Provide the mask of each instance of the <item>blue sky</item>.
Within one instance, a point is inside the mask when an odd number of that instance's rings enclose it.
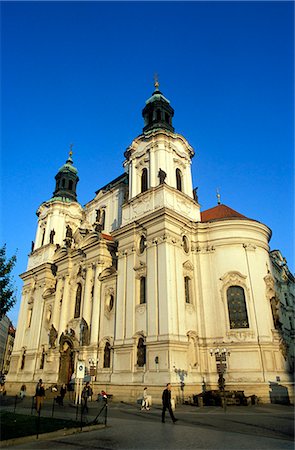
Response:
[[[216,205],[216,188],[220,189],[222,202],[243,214],[266,224],[272,229],[271,249],[280,249],[287,259],[290,269],[294,272],[293,245],[293,181],[294,112],[293,73],[294,6],[292,2],[250,2],[1,2],[1,54],[2,64],[1,97],[2,116],[1,127],[1,244],[6,242],[9,256],[17,250],[18,262],[15,271],[15,281],[18,288],[18,303],[9,315],[16,325],[22,284],[17,275],[26,270],[27,258],[37,226],[36,210],[41,203],[50,198],[55,187],[54,176],[67,158],[70,143],[74,143],[73,161],[79,172],[78,199],[82,205],[92,199],[96,190],[123,172],[124,151],[134,138],[142,132],[143,123],[141,111],[153,91],[153,74],[159,73],[160,88],[175,110],[174,125],[177,132],[185,136],[196,151],[192,166],[194,185],[199,187],[199,199],[202,211]]]

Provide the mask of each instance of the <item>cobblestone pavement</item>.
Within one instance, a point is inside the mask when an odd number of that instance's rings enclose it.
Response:
[[[132,450],[177,450],[196,449],[241,450],[245,449],[258,450],[281,450],[294,448],[294,410],[292,406],[272,405],[263,405],[243,407],[228,407],[226,411],[219,407],[208,407],[198,408],[186,405],[178,406],[174,414],[180,420],[174,425],[167,414],[166,423],[161,423],[161,410],[159,406],[155,406],[149,411],[140,411],[138,405],[122,403],[110,403],[108,407],[108,426],[102,429],[64,436],[63,432],[54,433],[47,439],[31,437],[29,441],[10,446],[9,448],[28,449],[46,449],[54,447],[58,450],[69,449]],[[54,417],[74,417],[76,413],[74,408],[66,404],[65,408],[54,409]],[[87,417],[89,421],[94,418],[98,410],[98,402],[90,402]],[[17,412],[31,411],[29,401],[17,406]],[[42,415],[51,416],[52,412],[51,403],[44,405]],[[11,405],[4,408],[11,410]]]

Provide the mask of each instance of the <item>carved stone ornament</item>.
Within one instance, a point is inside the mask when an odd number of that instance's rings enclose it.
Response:
[[[140,305],[136,305],[136,313],[138,313],[140,315],[144,314],[144,313],[146,310],[146,304],[138,304]]]
[[[247,330],[243,331],[237,331],[231,330],[233,331],[228,331],[226,334],[227,338],[231,341],[234,341],[243,342],[255,339],[255,333],[252,331]]]
[[[264,278],[264,279],[266,286],[266,295],[267,299],[269,299],[275,296],[276,292],[275,291],[275,283],[273,277],[269,274],[267,274]]]
[[[194,270],[194,267],[192,263],[188,260],[187,261],[183,263],[183,276],[191,276]]]
[[[146,276],[147,272],[146,264],[140,261],[139,262],[134,268],[134,270],[136,273],[135,275],[137,279],[139,279]]]

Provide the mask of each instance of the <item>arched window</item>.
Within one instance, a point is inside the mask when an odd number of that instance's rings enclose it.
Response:
[[[227,300],[229,315],[230,327],[231,329],[238,328],[249,328],[249,325],[246,304],[244,290],[241,286],[230,286],[227,291]]]
[[[143,337],[142,339],[141,337],[138,342],[137,349],[137,363],[138,367],[143,367],[146,363],[146,348]]]
[[[65,186],[65,180],[63,177],[61,184],[62,188],[66,187]]]
[[[140,304],[145,304],[146,302],[146,277],[141,277],[140,280]]]
[[[46,356],[45,350],[43,347],[40,363],[40,368],[41,370],[44,369],[45,359],[45,354]]]
[[[24,349],[22,354],[21,365],[20,369],[23,370],[25,366],[26,352],[26,350]]]
[[[180,170],[180,169],[177,168],[176,171],[176,186],[177,190],[182,191],[182,174]]]
[[[79,318],[80,316],[81,304],[82,290],[82,286],[79,282],[78,284],[76,294],[75,310],[74,314],[74,318]]]
[[[109,342],[108,341],[105,345],[104,350],[104,363],[103,367],[106,368],[110,368],[110,365],[111,347]]]
[[[44,245],[45,235],[46,230],[47,229],[43,228],[42,236],[41,245],[42,247]]]
[[[73,181],[71,180],[69,180],[68,186],[69,190],[72,190],[73,188]]]
[[[161,110],[157,110],[157,121],[161,121]]]
[[[142,193],[146,191],[147,191],[148,187],[148,182],[147,177],[148,173],[146,168],[145,167],[142,171],[141,178],[141,191]]]
[[[166,123],[170,124],[170,117],[168,113],[165,113],[165,119]]]
[[[184,277],[185,291],[185,302],[187,303],[191,303],[191,279],[187,276]]]

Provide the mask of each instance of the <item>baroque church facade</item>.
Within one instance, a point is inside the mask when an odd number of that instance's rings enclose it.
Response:
[[[270,381],[281,383],[292,394],[291,374],[294,360],[290,354],[293,330],[291,318],[294,304],[294,279],[285,264],[285,281],[280,280],[279,264],[275,271],[269,247],[271,232],[266,225],[246,217],[223,204],[202,212],[192,183],[191,166],[194,151],[184,136],[176,133],[172,124],[174,110],[155,83],[155,90],[143,109],[144,129],[125,151],[124,174],[99,189],[93,199],[83,207],[78,203],[76,189],[79,178],[71,155],[55,176],[56,184],[52,198],[42,203],[37,212],[38,226],[26,272],[21,275],[24,284],[16,336],[7,382],[14,386],[24,383],[32,388],[40,377],[47,386],[57,383],[68,383],[75,374],[77,363],[83,361],[96,389],[104,388],[119,399],[136,398],[146,384],[153,397],[159,397],[164,385],[169,382],[183,390],[185,395],[200,393],[205,386],[209,389],[218,389],[218,351],[226,358],[224,377],[227,389],[244,390],[247,395],[255,394],[267,399]],[[283,283],[288,285],[283,294],[278,293]]]

